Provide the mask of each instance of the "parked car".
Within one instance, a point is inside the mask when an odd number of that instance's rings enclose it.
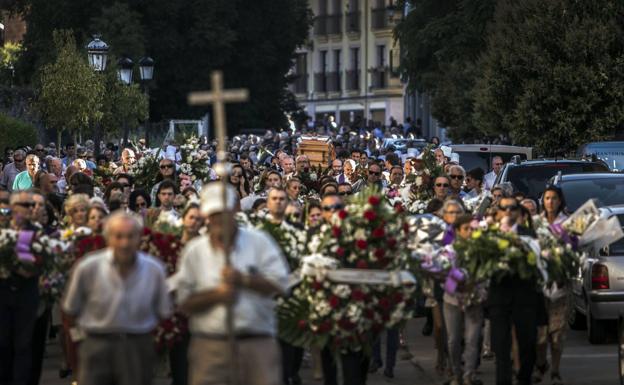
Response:
[[[423,139],[399,138],[384,138],[382,145],[382,149],[386,149],[392,146],[397,151],[403,154],[405,154],[409,148],[415,148],[420,152],[426,147],[428,143]]]
[[[593,142],[582,145],[577,151],[577,156],[580,157],[593,155],[605,162],[612,171],[624,171],[624,141],[606,141],[604,142]]]
[[[586,326],[588,339],[591,344],[603,343],[606,338],[605,322],[618,320],[624,305],[624,238],[596,252],[591,252],[583,262],[579,275],[572,283],[573,302],[574,306],[570,320],[570,326],[574,329],[580,329]],[[624,205],[601,207],[601,216],[608,218],[616,215],[620,222],[624,224]]]
[[[561,188],[566,202],[567,209],[571,212],[575,211],[589,199],[594,199],[598,202],[599,206],[607,206],[624,205],[624,174],[614,173],[585,173],[583,174],[576,174],[560,175],[556,176],[552,179],[551,183]]]
[[[611,170],[601,161],[575,160],[547,160],[543,159],[539,160],[518,161],[507,163],[497,177],[495,184],[510,182],[514,187],[515,190],[523,192],[527,196],[537,200],[540,197],[547,183],[551,178],[560,173],[560,175],[586,173],[593,173],[598,172],[607,173]]]
[[[479,167],[483,169],[486,173],[491,170],[492,160],[495,156],[500,156],[504,162],[509,162],[514,156],[518,156],[522,160],[532,160],[532,147],[525,147],[506,145],[480,144],[451,144],[452,152],[459,154],[460,163],[467,171]]]

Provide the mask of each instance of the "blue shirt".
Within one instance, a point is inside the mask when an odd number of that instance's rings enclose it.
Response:
[[[19,173],[18,173],[15,178],[12,187],[13,191],[23,190],[27,190],[33,187],[33,183],[31,178],[27,171],[23,171]]]

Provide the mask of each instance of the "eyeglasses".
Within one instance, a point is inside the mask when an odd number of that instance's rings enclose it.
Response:
[[[161,170],[169,168],[173,168],[174,166],[171,164],[168,164],[164,165],[160,165],[160,168]]]
[[[519,209],[519,206],[517,205],[501,205],[500,207],[499,205],[499,210],[502,211],[514,211]]]
[[[352,193],[352,191],[343,191],[339,193],[339,195],[343,195],[344,196],[353,194]]]
[[[462,175],[450,175],[450,178],[458,180],[461,180],[465,177]]]
[[[377,172],[369,171],[370,176],[371,175],[380,176],[381,174],[381,172]]]
[[[136,203],[136,207],[140,208],[144,208],[147,207],[147,203],[146,202],[142,202],[140,203]]]
[[[449,184],[445,183],[436,183],[435,186],[438,187],[449,187]]]
[[[325,211],[333,211],[340,210],[344,208],[344,205],[342,204],[336,204],[332,205],[322,206],[322,209]]]
[[[13,204],[26,208],[34,208],[36,205],[36,203],[32,202],[16,202]]]

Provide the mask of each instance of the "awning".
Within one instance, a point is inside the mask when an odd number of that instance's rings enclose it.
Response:
[[[315,112],[318,113],[335,112],[336,110],[336,106],[335,104],[333,105],[317,105],[315,109]]]
[[[386,109],[386,102],[381,101],[377,101],[375,102],[371,102],[369,106],[369,109],[373,110],[373,109],[377,110],[378,109]]]
[[[347,104],[341,104],[338,106],[340,111],[347,111],[360,110],[364,110],[364,108],[363,104],[357,103],[351,103]]]

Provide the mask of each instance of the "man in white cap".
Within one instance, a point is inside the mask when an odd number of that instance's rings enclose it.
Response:
[[[281,381],[280,353],[275,338],[277,326],[274,310],[274,295],[286,292],[288,277],[288,267],[279,247],[266,233],[250,228],[237,227],[234,217],[238,199],[236,191],[229,184],[226,188],[226,203],[223,199],[223,183],[211,182],[202,189],[200,210],[209,222],[209,233],[194,239],[185,248],[177,275],[176,288],[179,308],[190,316],[191,342],[189,352],[189,376],[191,385],[223,384],[228,382],[229,370],[229,349],[226,325],[226,306],[233,306],[233,312],[236,353],[237,383],[249,385],[279,385]],[[225,249],[229,254],[231,264],[226,266]]]

